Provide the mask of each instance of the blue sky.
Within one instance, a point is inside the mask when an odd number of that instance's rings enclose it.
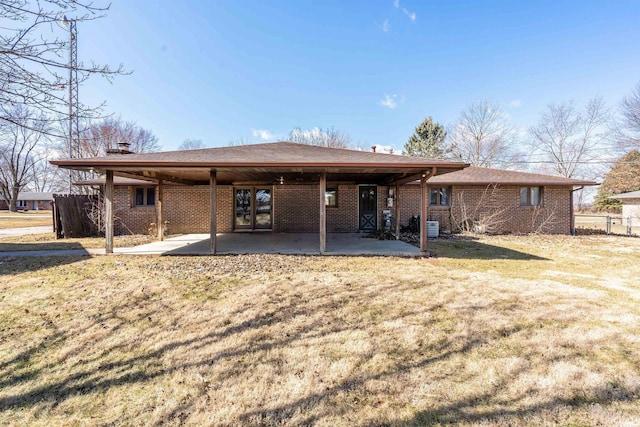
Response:
[[[186,138],[201,139],[208,146],[224,146],[240,138],[248,142],[283,140],[292,128],[333,127],[349,134],[359,146],[386,145],[400,150],[415,127],[426,115],[445,125],[452,124],[466,105],[484,99],[501,104],[517,128],[529,128],[548,103],[573,100],[580,106],[593,96],[602,95],[613,108],[640,80],[640,1],[420,1],[416,0],[352,1],[291,1],[280,0],[172,1],[115,1],[104,19],[78,24],[80,61],[123,65],[134,73],[117,79],[111,84],[96,76],[80,88],[81,102],[91,104],[107,101],[107,110],[154,132],[165,150],[173,150]]]

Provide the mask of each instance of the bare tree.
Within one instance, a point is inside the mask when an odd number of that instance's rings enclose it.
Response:
[[[620,110],[622,118],[616,129],[615,133],[618,144],[625,152],[634,149],[640,149],[640,81],[630,95],[626,96],[622,101],[620,105]]]
[[[351,137],[343,131],[337,130],[334,128],[322,129],[317,127],[310,130],[303,131],[301,128],[295,128],[288,133],[288,141],[304,144],[335,148],[350,148],[352,144]]]
[[[46,124],[41,115],[37,116],[20,105],[16,105],[8,112],[4,107],[0,110],[13,116],[14,120],[9,122],[0,120],[0,196],[9,201],[9,210],[15,212],[17,208],[16,204],[19,192],[23,190],[33,178],[36,161],[37,148],[39,143],[45,139]]]
[[[36,148],[36,153],[33,157],[33,177],[26,187],[29,190],[39,192],[51,192],[60,193],[68,190],[69,178],[67,171],[51,164],[49,160],[57,158],[64,157],[64,155],[56,145],[45,139]]]
[[[493,184],[486,187],[481,193],[477,190],[463,190],[457,191],[457,195],[453,200],[451,214],[451,219],[454,226],[461,232],[482,234],[499,232],[506,221],[508,217],[507,212],[509,208],[502,205],[500,201],[500,186]],[[470,198],[468,193],[472,193]]]
[[[532,154],[541,153],[546,160],[552,163],[554,172],[559,175],[570,178],[585,174],[582,170],[587,162],[595,157],[598,149],[606,147],[605,128],[608,121],[609,113],[602,98],[598,97],[590,100],[583,111],[577,111],[572,101],[559,104],[549,104],[546,109],[541,115],[536,125],[530,128]]]
[[[70,65],[67,60],[69,47],[69,33],[58,25],[64,18],[76,22],[88,21],[103,17],[110,5],[101,6],[92,1],[80,0],[2,0],[0,4],[0,17],[2,21],[2,30],[0,34],[0,105],[17,105],[46,114],[36,120],[59,120],[68,109],[68,101],[65,97]],[[89,65],[79,62],[76,69],[78,84],[86,80],[90,75],[97,74],[109,79],[124,72],[121,64],[117,69],[112,69],[107,65]],[[14,110],[4,110],[0,118],[17,126],[32,126],[33,130],[43,131],[41,127],[33,126],[33,120],[26,121],[10,114]],[[94,117],[99,109],[78,105],[78,117],[83,118]]]
[[[134,122],[130,122],[124,121],[119,118],[108,118],[91,125],[81,133],[80,142],[80,151],[82,157],[92,157],[104,155],[108,149],[113,149],[117,148],[119,142],[129,142],[131,151],[139,153],[160,151],[160,146],[156,136],[150,131],[137,126]]]
[[[239,138],[229,140],[228,143],[229,146],[239,146],[250,145],[252,144],[247,138],[243,137],[237,137]]]
[[[498,105],[491,104],[487,101],[482,101],[470,105],[463,110],[458,120],[449,133],[450,148],[453,158],[469,163],[475,166],[481,166],[485,167],[500,166],[505,167],[517,160],[518,154],[514,148],[516,141],[516,134],[513,128],[509,123],[506,115]]]
[[[182,142],[178,148],[180,150],[186,150],[201,149],[206,148],[205,145],[201,139],[187,139]]]

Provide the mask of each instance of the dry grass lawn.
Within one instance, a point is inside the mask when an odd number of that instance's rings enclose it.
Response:
[[[53,223],[51,211],[36,211],[20,212],[0,211],[0,229],[21,227],[42,226],[52,226]]]
[[[82,238],[56,239],[55,233],[34,234],[11,237],[0,238],[0,252],[54,250],[105,248],[105,237],[100,237]],[[114,247],[126,247],[135,246],[152,242],[157,240],[156,236],[144,235],[120,235],[114,237]]]
[[[606,236],[573,238],[532,236],[441,240],[430,245],[437,258],[317,257],[266,255],[203,257],[154,257],[30,258],[0,259],[0,425],[311,425],[334,426],[403,425],[599,425],[638,426],[640,415],[640,239]]]

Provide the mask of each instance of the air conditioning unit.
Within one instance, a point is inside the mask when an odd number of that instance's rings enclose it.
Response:
[[[439,235],[439,222],[437,221],[426,221],[427,237],[432,238],[437,238]]]

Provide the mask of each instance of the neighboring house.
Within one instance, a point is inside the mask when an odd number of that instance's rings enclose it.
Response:
[[[596,185],[595,182],[538,174],[471,166],[462,170],[428,179],[429,197],[428,220],[439,221],[440,231],[451,232],[463,230],[496,233],[528,233],[569,234],[574,229],[573,220],[573,191],[584,186]],[[419,185],[414,185],[414,195],[411,199],[418,201]],[[417,212],[419,207],[414,204],[412,211]],[[406,217],[401,217],[402,222],[406,221]]]
[[[52,208],[53,193],[43,192],[19,192],[16,206],[18,210],[26,211],[31,210],[51,210]],[[9,210],[9,201],[0,196],[0,210]]]
[[[623,224],[628,225],[630,220],[632,226],[640,226],[640,191],[633,191],[635,192],[630,192],[618,194],[619,195],[610,196],[611,199],[619,199],[622,203],[622,210]]]

